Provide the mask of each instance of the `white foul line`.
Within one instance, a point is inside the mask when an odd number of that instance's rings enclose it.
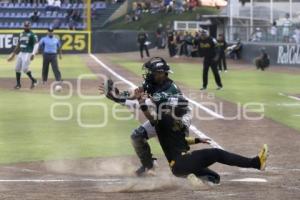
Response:
[[[277,93],[281,96],[284,96],[294,100],[300,101],[300,98],[294,96],[283,94],[285,93]]]
[[[132,87],[137,87],[135,84],[126,79],[122,76],[117,73],[109,67],[93,54],[89,54],[95,61],[112,74],[119,79],[123,81]],[[215,148],[223,149],[219,144],[205,134],[195,127],[196,126],[191,125],[190,128],[193,132],[201,138],[207,138],[211,140],[210,143],[211,146]],[[207,108],[193,100],[186,98],[197,107],[203,110],[214,117],[223,119],[225,118],[221,115]]]
[[[126,83],[132,87],[136,88],[137,86],[133,83],[126,79],[122,76],[117,73],[100,60],[99,58],[92,54],[90,54],[91,57],[104,68],[116,77]],[[213,116],[220,119],[224,119],[224,116],[221,115],[211,110],[195,101],[185,96],[185,98],[197,107],[201,109],[212,116]]]

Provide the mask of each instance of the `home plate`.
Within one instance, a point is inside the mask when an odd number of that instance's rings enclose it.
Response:
[[[265,179],[259,178],[245,178],[241,179],[233,179],[229,181],[238,182],[262,182],[260,183],[269,182]]]

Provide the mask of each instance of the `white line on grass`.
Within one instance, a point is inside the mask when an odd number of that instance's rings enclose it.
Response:
[[[91,54],[89,54],[94,60],[113,75],[119,79],[123,81],[132,87],[137,87],[136,85],[125,78],[117,73],[104,63],[97,57],[95,55]],[[202,138],[207,138],[211,140],[210,143],[211,146],[215,148],[218,148],[223,149],[219,144],[205,134],[195,127],[196,126],[191,125],[190,128],[195,134]],[[197,107],[203,110],[212,116],[213,116],[220,119],[224,119],[224,116],[221,115],[207,108],[193,100],[186,97],[187,99]]]
[[[119,79],[123,81],[132,87],[138,87],[135,84],[126,79],[125,78],[114,71],[99,59],[99,58],[92,54],[90,54],[91,57],[104,68]],[[197,107],[201,109],[212,116],[216,118],[223,119],[225,117],[211,110],[197,102],[185,96],[186,99],[188,100]]]
[[[280,92],[278,93],[280,96],[284,96],[294,100],[300,101],[300,98],[290,95],[288,95]]]

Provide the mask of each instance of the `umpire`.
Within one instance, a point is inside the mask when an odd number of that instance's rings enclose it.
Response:
[[[211,68],[214,75],[215,81],[217,85],[217,90],[221,90],[223,87],[219,73],[217,67],[220,55],[220,52],[217,43],[216,39],[210,36],[209,35],[207,30],[202,29],[200,33],[200,38],[196,39],[193,43],[198,46],[198,49],[201,57],[204,57],[203,70],[203,86],[200,90],[205,90],[207,89],[208,81],[208,74],[209,68]]]
[[[40,47],[43,51],[43,63],[42,76],[43,84],[47,83],[48,78],[49,66],[50,62],[56,81],[61,81],[61,75],[58,64],[57,58],[57,54],[59,55],[59,59],[63,58],[62,57],[61,52],[61,47],[60,40],[52,34],[54,30],[51,26],[49,29],[48,27],[48,34],[40,40]]]

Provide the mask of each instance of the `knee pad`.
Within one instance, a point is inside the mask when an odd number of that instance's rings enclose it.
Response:
[[[137,143],[141,142],[145,142],[148,138],[146,130],[143,126],[141,126],[139,127],[133,131],[131,135],[131,139],[134,144]]]

